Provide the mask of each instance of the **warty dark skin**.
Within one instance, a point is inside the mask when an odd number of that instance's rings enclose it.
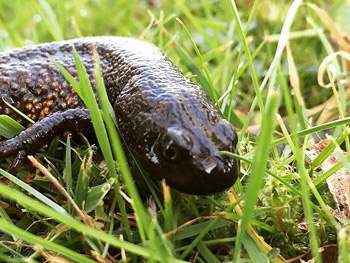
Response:
[[[15,155],[14,165],[21,163],[27,155],[36,153],[56,136],[61,135],[64,131],[83,132],[92,129],[89,113],[77,94],[55,66],[53,61],[57,61],[62,65],[75,77],[77,77],[72,50],[73,44],[82,59],[90,80],[94,87],[93,70],[92,46],[96,46],[100,58],[102,71],[109,99],[115,111],[119,131],[132,153],[147,172],[154,178],[163,179],[172,187],[185,193],[206,195],[222,191],[230,187],[237,180],[239,164],[236,160],[220,155],[219,151],[235,151],[237,136],[233,127],[222,115],[199,86],[183,76],[179,69],[170,62],[159,49],[151,44],[131,38],[113,37],[91,37],[31,46],[0,53],[0,93],[2,98],[37,122],[31,126],[0,101],[0,114],[10,115],[28,128],[13,139],[1,141],[0,146],[0,159]]]

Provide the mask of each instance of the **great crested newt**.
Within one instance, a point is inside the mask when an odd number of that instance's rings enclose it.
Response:
[[[63,66],[77,79],[77,75],[72,50],[73,45],[81,57],[92,84],[95,89],[93,73],[94,69],[92,46],[95,46],[100,58],[102,72],[109,100],[114,110],[120,134],[131,151],[145,170],[153,177],[160,179],[164,178],[170,186],[180,191],[191,194],[210,194],[222,191],[230,187],[238,177],[239,161],[218,154],[219,151],[235,151],[237,137],[234,127],[227,121],[201,88],[183,75],[179,69],[154,45],[137,39],[121,37],[88,37],[65,41],[42,44],[15,49],[0,53],[0,95],[4,99],[0,101],[0,114],[8,114],[27,128],[15,137],[0,142],[0,159],[15,156],[14,163],[21,163],[28,155],[37,153],[41,148],[51,142],[53,138],[66,131],[83,132],[92,129],[89,112],[75,91],[55,65],[54,61],[58,61]],[[8,102],[37,123],[32,125],[28,123],[8,107],[3,100]]]

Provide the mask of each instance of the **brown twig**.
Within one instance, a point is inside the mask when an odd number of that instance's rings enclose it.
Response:
[[[309,251],[301,255],[291,258],[285,261],[289,262],[287,263],[292,263],[305,257],[311,252]]]
[[[208,220],[217,218],[217,216],[204,216],[202,217],[198,217],[189,221],[174,229],[168,232],[163,234],[164,239],[165,238],[168,238],[173,235],[180,230],[186,227],[191,225],[200,220]]]
[[[34,247],[31,245],[25,244],[20,242],[14,241],[0,241],[1,244],[6,244],[19,246],[23,247],[32,248]]]
[[[128,220],[129,220],[129,224],[132,226],[137,226],[136,222],[134,221],[136,220],[134,216],[127,216]],[[123,220],[122,219],[122,217],[119,213],[115,213],[114,215],[114,219],[115,219],[119,221]]]
[[[84,213],[83,213],[75,202],[66,190],[52,174],[38,161],[32,156],[28,156],[28,158],[33,165],[35,167],[40,170],[41,173],[45,175],[56,188],[61,192],[63,196],[65,196],[68,201],[77,212],[84,222],[89,224],[90,226],[90,223],[88,219]]]
[[[132,205],[132,201],[130,197],[128,197],[126,193],[125,193],[121,190],[119,190],[119,192],[125,201]]]
[[[0,201],[0,206],[6,210],[7,210],[9,214],[10,213],[15,215],[21,218],[22,218],[24,214],[25,213],[15,207],[11,205],[10,204],[3,201]]]
[[[267,255],[272,249],[272,247],[264,241],[264,240],[257,232],[250,223],[246,231],[250,236],[258,245],[263,253]],[[229,191],[228,194],[229,199],[231,203],[231,204],[235,203],[238,198],[237,194],[233,191]],[[277,257],[271,260],[272,263],[287,263],[287,262],[280,253]],[[241,203],[234,207],[235,210],[238,215],[242,216],[243,212],[243,207]]]

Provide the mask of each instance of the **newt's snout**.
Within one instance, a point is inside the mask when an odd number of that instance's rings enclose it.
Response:
[[[214,156],[210,161],[206,160],[202,167],[196,166],[193,171],[189,176],[194,183],[189,186],[182,186],[184,187],[183,191],[190,194],[207,195],[216,193],[221,192],[227,189],[233,185],[236,180],[238,176],[238,172],[239,164],[236,160],[225,157],[218,157]]]
[[[207,127],[204,129],[186,129],[183,127],[171,127],[166,129],[157,139],[152,147],[152,153],[147,155],[152,157],[153,164],[146,161],[143,165],[148,166],[148,170],[152,171],[151,175],[160,175],[158,179],[164,178],[168,185],[182,192],[190,194],[206,195],[220,192],[225,190],[232,186],[238,177],[239,164],[237,160],[219,154],[219,151],[234,151],[236,147],[237,137],[232,125],[225,120],[220,119],[217,124],[213,125],[213,130],[209,132]]]

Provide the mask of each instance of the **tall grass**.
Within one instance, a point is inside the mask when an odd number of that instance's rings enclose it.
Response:
[[[26,182],[28,168],[24,167],[16,177],[5,171],[11,160],[2,160],[0,174],[10,181],[9,185],[0,184],[0,259],[6,262],[43,262],[47,260],[66,258],[74,262],[238,262],[265,262],[282,263],[311,249],[315,262],[322,262],[319,247],[339,242],[340,262],[348,262],[348,227],[340,225],[330,212],[329,206],[334,206],[327,187],[327,179],[342,168],[348,169],[349,158],[339,145],[345,144],[345,150],[349,150],[348,92],[342,78],[347,77],[347,63],[339,59],[331,63],[337,74],[329,89],[321,88],[317,82],[317,68],[325,57],[335,51],[336,45],[330,41],[330,32],[338,38],[339,46],[346,51],[347,46],[339,37],[348,22],[338,23],[341,11],[347,8],[342,1],[322,1],[316,5],[301,0],[289,1],[218,1],[214,0],[192,1],[177,0],[173,1],[77,1],[33,0],[29,1],[0,1],[0,49],[91,35],[111,35],[138,36],[159,46],[182,71],[188,77],[199,83],[227,118],[237,129],[239,136],[238,154],[226,152],[220,153],[241,160],[240,180],[228,191],[211,196],[198,197],[182,194],[163,184],[155,183],[140,169],[141,176],[133,177],[130,171],[131,162],[127,162],[117,129],[113,109],[109,103],[98,61],[98,54],[94,50],[96,96],[79,54],[73,50],[78,76],[74,77],[56,61],[56,65],[85,103],[90,112],[99,144],[79,146],[70,135],[65,141],[55,140],[36,156],[40,167],[56,178],[55,184],[60,191],[53,191],[49,177],[36,176],[32,182]],[[325,137],[323,132],[328,132],[330,143],[312,163],[305,158],[305,150],[315,144],[315,140]],[[0,133],[6,137],[12,137],[24,128],[9,117],[0,116]],[[317,170],[333,152],[341,161],[326,171]],[[144,180],[140,188],[136,188],[134,180]],[[284,199],[297,204],[294,208]],[[305,223],[306,230],[298,228]],[[293,95],[291,86],[298,91]]]

